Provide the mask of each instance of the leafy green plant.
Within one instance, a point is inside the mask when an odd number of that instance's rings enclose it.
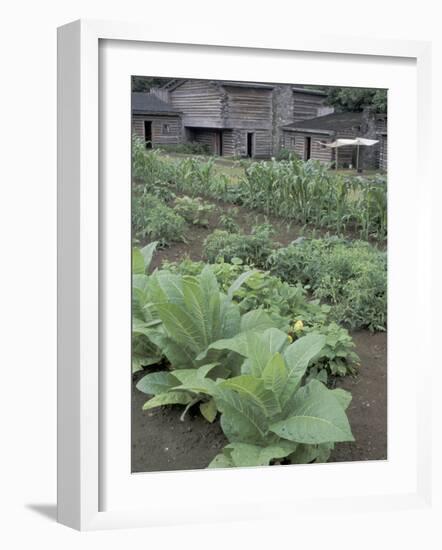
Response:
[[[226,231],[230,233],[236,233],[240,232],[240,227],[235,218],[238,216],[238,208],[231,208],[228,213],[221,214],[219,217],[219,226]]]
[[[192,198],[185,196],[184,197],[176,198],[174,210],[180,215],[189,223],[195,225],[206,227],[209,225],[209,216],[215,209],[215,205],[205,202],[199,198]]]
[[[149,299],[147,291],[148,275],[153,255],[157,246],[158,242],[153,242],[141,249],[135,247],[132,253],[132,372],[140,371],[144,367],[158,363],[162,358],[162,351],[148,338],[149,330],[159,325],[161,321],[154,315],[149,307]]]
[[[289,246],[276,251],[268,258],[268,265],[271,273],[292,284],[300,283],[309,287],[313,293],[314,297],[333,306],[331,316],[337,322],[354,329],[367,327],[372,330],[385,330],[387,318],[387,262],[386,253],[379,250],[363,241],[348,242],[338,238],[328,238],[324,239],[301,239]]]
[[[326,383],[329,375],[336,376],[344,376],[348,374],[356,374],[360,361],[360,357],[354,352],[355,344],[352,338],[346,329],[334,323],[330,323],[317,328],[306,328],[304,332],[306,335],[312,331],[325,336],[325,343],[321,351],[315,358],[308,372],[309,378],[317,378]]]
[[[139,241],[152,240],[158,241],[158,245],[163,247],[168,245],[173,242],[185,241],[185,236],[186,224],[185,219],[168,206],[159,198],[150,194],[145,194],[140,197],[135,197],[133,201],[132,212],[132,225],[134,237]]]
[[[210,266],[206,266],[198,276],[183,276],[164,270],[157,271],[149,277],[146,287],[149,311],[153,318],[161,320],[161,325],[148,333],[150,340],[162,350],[173,369],[197,368],[203,365],[198,357],[212,342],[258,326],[268,326],[273,324],[264,311],[252,312],[242,316],[238,305],[233,300],[233,294],[251,274],[251,272],[242,273],[231,285],[226,293],[220,292],[219,286]],[[219,359],[219,353],[213,353],[211,359],[211,363]]]
[[[300,284],[291,285],[265,271],[255,270],[233,294],[233,300],[239,304],[241,312],[247,312],[256,309],[262,309],[269,314],[276,326],[282,329],[300,320],[305,327],[316,328],[326,324],[330,315],[331,306],[321,303],[316,299],[308,299],[307,292]],[[221,262],[210,265],[221,288],[224,292],[240,274],[251,269],[248,265],[243,263],[240,259],[233,259],[231,263]],[[185,259],[179,263],[165,263],[164,267],[170,271],[184,275],[198,275],[204,268],[204,262],[194,262],[189,259]]]
[[[286,334],[276,329],[269,329],[261,333],[251,331],[233,338],[211,344],[211,348],[234,351],[244,357],[240,375],[218,383],[210,389],[216,406],[221,413],[221,428],[230,442],[208,467],[256,466],[269,464],[276,460],[284,460],[290,463],[326,462],[335,443],[354,440],[345,410],[351,399],[351,395],[342,390],[330,390],[316,379],[301,385],[308,365],[324,346],[325,337],[317,334],[310,334],[289,345]]]
[[[216,230],[205,239],[203,248],[204,256],[209,262],[214,263],[221,260],[230,261],[235,258],[239,258],[246,263],[252,264],[258,267],[265,265],[267,258],[276,246],[271,237],[273,233],[272,227],[268,224],[253,226],[251,234],[237,233],[229,233],[228,231]]]

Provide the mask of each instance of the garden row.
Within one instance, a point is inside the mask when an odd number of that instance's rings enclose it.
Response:
[[[142,182],[142,191],[135,187],[134,194],[152,194],[167,201],[172,198],[173,190],[192,196],[203,196],[273,214],[286,220],[329,230],[339,235],[349,231],[366,240],[373,239],[384,242],[387,235],[387,190],[386,179],[383,175],[370,178],[343,176],[330,171],[327,166],[316,161],[305,162],[295,158],[279,161],[274,160],[265,162],[238,161],[239,173],[228,173],[220,171],[212,158],[205,160],[195,157],[180,159],[173,159],[157,150],[147,152],[141,142],[135,138],[133,144],[133,182]]]

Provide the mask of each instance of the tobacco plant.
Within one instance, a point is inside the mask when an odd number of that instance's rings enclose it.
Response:
[[[273,461],[282,459],[290,463],[325,462],[335,443],[354,440],[345,410],[351,399],[351,395],[343,390],[330,390],[318,380],[312,380],[306,384],[302,384],[308,365],[323,348],[325,337],[317,334],[310,334],[288,345],[286,334],[276,329],[269,329],[261,333],[253,331],[211,345],[212,349],[227,349],[241,355],[244,359],[240,375],[218,383],[211,389],[215,406],[221,413],[221,426],[229,442],[222,452],[212,462],[209,467],[254,466],[269,465]]]

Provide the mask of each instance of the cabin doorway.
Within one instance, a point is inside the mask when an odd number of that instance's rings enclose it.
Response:
[[[152,121],[149,121],[145,120],[144,123],[144,127],[145,145],[146,149],[152,149]]]
[[[254,157],[254,133],[250,132],[248,132],[247,135],[247,157],[252,158]]]
[[[214,153],[217,155],[222,156],[223,154],[223,135],[222,131],[219,131],[215,133],[214,146]]]
[[[311,137],[305,137],[304,148],[304,160],[306,161],[310,159],[311,157]]]

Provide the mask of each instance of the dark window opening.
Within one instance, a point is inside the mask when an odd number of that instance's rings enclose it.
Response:
[[[162,129],[162,133],[165,134],[170,134],[170,124],[163,124]]]
[[[254,156],[253,145],[253,133],[247,133],[247,157],[251,158]]]
[[[145,145],[147,149],[151,149],[152,147],[152,121],[144,121],[144,127]]]
[[[311,157],[311,137],[307,137],[305,138],[304,151],[304,160],[308,161]]]

